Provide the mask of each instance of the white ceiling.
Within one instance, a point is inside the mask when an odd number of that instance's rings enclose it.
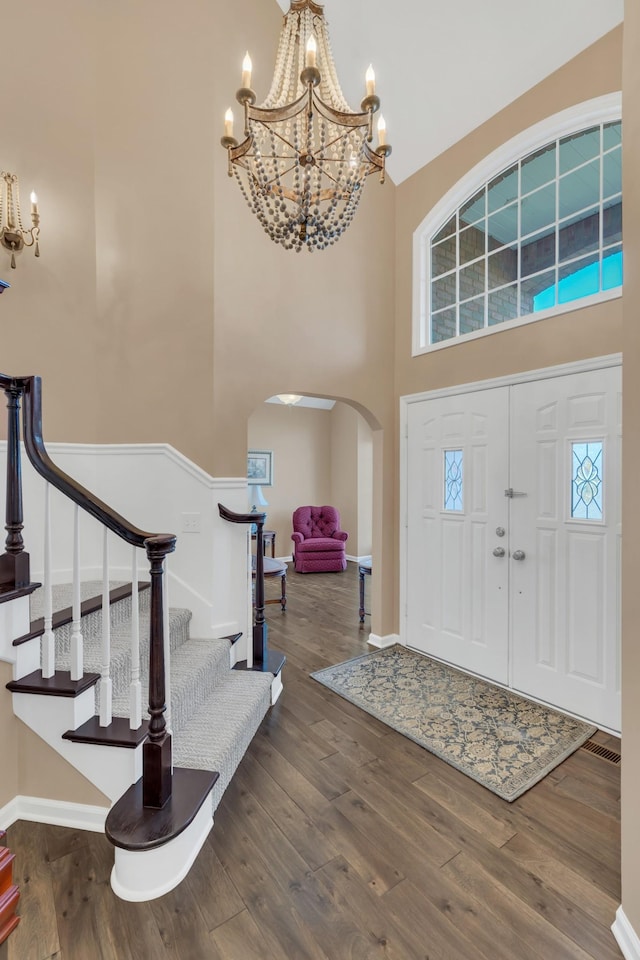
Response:
[[[326,0],[324,7],[340,84],[353,109],[357,109],[364,92],[364,73],[371,61],[393,152],[387,163],[388,174],[398,184],[623,20],[623,0],[437,0]],[[289,0],[276,0],[285,13],[289,8]]]
[[[335,401],[333,400],[322,398],[302,396],[299,401],[294,405],[297,407],[308,407],[318,409],[323,409],[330,410],[335,406]],[[265,402],[281,405],[284,405],[277,395],[267,399]]]

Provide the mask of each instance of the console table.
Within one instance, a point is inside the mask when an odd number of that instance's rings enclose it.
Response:
[[[263,555],[266,556],[267,550],[267,545],[270,544],[271,554],[271,558],[275,560],[275,552],[276,532],[273,530],[269,530],[263,529]],[[252,542],[257,539],[257,534],[253,533],[251,535]]]
[[[287,566],[285,562],[265,557],[263,563],[263,574],[265,579],[276,577],[280,577],[281,589],[281,596],[271,599],[265,599],[265,604],[280,603],[282,611],[286,611],[286,586]],[[255,581],[256,569],[256,558],[252,555],[252,576]]]
[[[359,615],[360,623],[364,623],[365,615],[365,576],[369,575],[370,577],[372,570],[372,561],[364,561],[358,565],[359,585],[359,594],[360,600]]]

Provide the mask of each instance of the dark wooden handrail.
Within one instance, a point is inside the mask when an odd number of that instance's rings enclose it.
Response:
[[[29,580],[28,559],[22,540],[22,501],[19,432],[19,398],[24,397],[23,435],[27,456],[37,473],[65,496],[127,543],[145,550],[150,564],[151,586],[149,713],[151,717],[148,740],[143,747],[143,784],[144,806],[160,808],[170,798],[172,772],[171,737],[166,728],[166,692],[164,648],[163,586],[165,557],[175,550],[176,538],[174,534],[155,534],[136,527],[58,467],[48,455],[42,436],[42,398],[41,377],[12,377],[0,373],[0,387],[8,397],[7,520],[7,538],[5,552],[0,558],[0,592],[10,593],[12,588],[27,586]],[[13,574],[13,585],[7,580]]]

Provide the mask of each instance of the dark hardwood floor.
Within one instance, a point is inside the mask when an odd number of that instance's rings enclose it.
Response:
[[[619,767],[581,749],[511,805],[310,679],[308,672],[367,651],[369,621],[359,626],[357,573],[352,563],[345,574],[298,575],[289,572],[287,613],[274,605],[267,608],[271,644],[286,653],[285,690],[267,717],[217,810],[214,829],[187,879],[172,893],[148,904],[120,902],[108,886],[113,850],[102,835],[21,822],[9,829],[8,844],[17,855],[15,877],[21,888],[21,924],[8,941],[8,960],[353,960],[618,960],[622,956],[609,929],[620,901]],[[617,749],[618,742],[599,734],[598,741]]]

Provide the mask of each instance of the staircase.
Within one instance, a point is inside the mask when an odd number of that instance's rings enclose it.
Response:
[[[230,667],[232,642],[236,637],[201,640],[190,638],[191,611],[179,608],[169,608],[169,632],[171,699],[167,713],[173,739],[173,755],[176,766],[208,770],[219,774],[211,796],[213,814],[224,791],[270,705],[273,676],[269,673],[235,670]],[[110,605],[112,702],[114,720],[120,719],[129,727],[132,598],[130,588],[123,597],[122,584],[110,584],[113,601]],[[98,608],[82,617],[85,671],[99,673],[101,666],[102,608]],[[149,689],[149,584],[142,584],[139,595],[141,683],[143,689]],[[56,661],[62,671],[70,669],[70,652],[71,622],[54,629]],[[100,744],[95,721],[101,711],[97,688],[95,716],[86,724],[88,732],[67,730],[63,735],[70,742]],[[101,583],[94,581],[81,584],[87,603],[100,600]],[[36,620],[42,609],[42,590],[36,590],[31,596],[31,615]],[[70,586],[54,588],[57,610],[66,607]],[[19,684],[13,684],[11,689],[19,691]]]
[[[285,658],[267,648],[261,569],[256,581],[256,613],[250,662],[236,665],[232,647],[241,634],[215,639],[190,637],[191,611],[167,606],[164,558],[175,548],[175,536],[146,533],[131,525],[56,467],[49,459],[41,439],[40,379],[0,377],[0,384],[9,399],[6,550],[0,557],[0,658],[14,664],[14,680],[6,685],[12,696],[14,713],[89,779],[113,802],[104,829],[116,852],[111,881],[114,891],[125,900],[148,900],[168,892],[184,878],[213,825],[213,813],[263,717],[282,689],[280,673]],[[50,546],[45,528],[45,575],[43,588],[29,580],[29,558],[22,544],[22,503],[18,412],[20,396],[25,399],[24,436],[28,457],[38,473],[75,504],[74,584],[53,587],[48,571]],[[104,580],[80,582],[77,527],[78,509],[84,509],[104,526]],[[113,534],[132,545],[134,555],[132,584],[109,581],[107,536]],[[265,515],[233,513],[220,506],[221,517],[233,523],[258,523],[258,549]],[[138,584],[136,554],[142,546],[150,563],[150,583]],[[142,720],[142,692],[148,690],[149,720]]]

